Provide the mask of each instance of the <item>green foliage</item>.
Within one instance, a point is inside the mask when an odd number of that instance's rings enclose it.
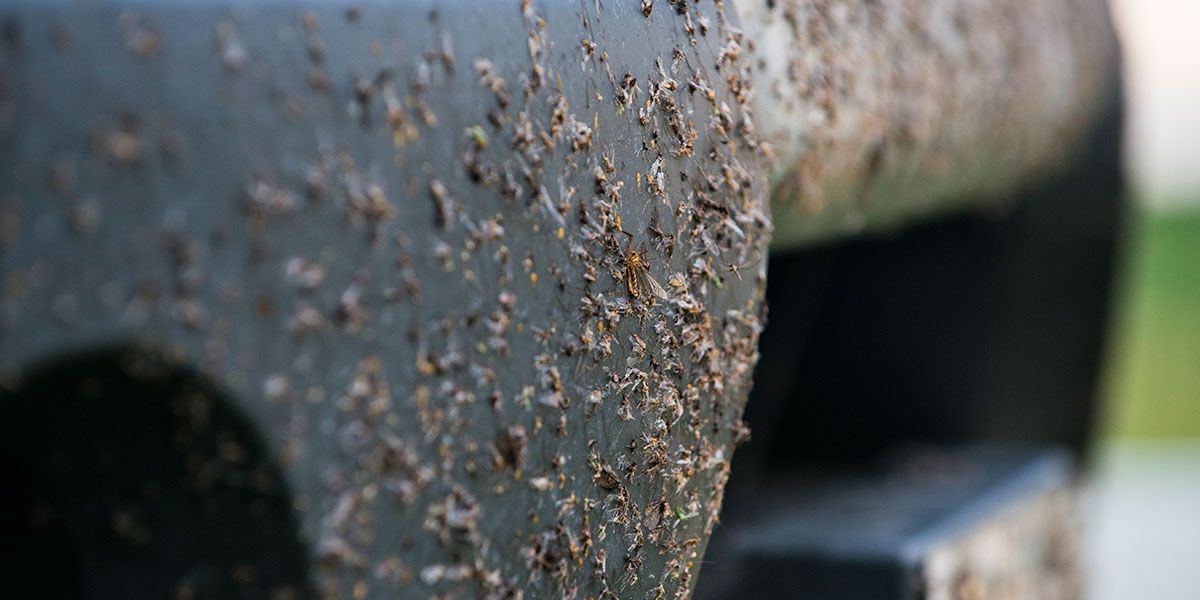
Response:
[[[1132,219],[1127,237],[1116,306],[1114,343],[1111,349],[1106,391],[1109,409],[1108,433],[1117,437],[1200,437],[1200,209],[1186,211],[1142,211]]]

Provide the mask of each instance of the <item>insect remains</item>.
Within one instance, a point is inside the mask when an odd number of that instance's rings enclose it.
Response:
[[[730,263],[727,266],[727,270],[732,274],[737,277],[738,280],[741,280],[741,270],[755,267],[761,262],[761,258],[744,264]]]
[[[669,296],[662,286],[650,275],[646,249],[633,250],[631,238],[626,247],[622,260],[625,283],[630,296],[635,299],[641,299],[647,290],[652,294],[662,300],[668,300]]]

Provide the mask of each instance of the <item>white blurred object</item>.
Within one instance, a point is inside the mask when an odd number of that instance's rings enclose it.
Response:
[[[1128,441],[1110,442],[1100,448],[1091,487],[1093,501],[1088,525],[1087,586],[1091,600],[1200,599],[1200,440],[1176,441]]]
[[[1125,61],[1125,86],[1130,109],[1127,133],[1130,151],[1128,162],[1135,185],[1141,197],[1161,208],[1161,204],[1189,203],[1200,206],[1200,32],[1200,3],[1195,0],[1112,0],[1116,25],[1123,43]]]

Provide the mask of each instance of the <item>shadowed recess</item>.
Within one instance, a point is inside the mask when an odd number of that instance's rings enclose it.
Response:
[[[0,395],[0,474],[7,490],[0,498],[0,578],[21,597],[56,598],[297,598],[310,596],[306,556],[286,485],[254,427],[204,377],[147,353],[123,348],[94,351],[48,362],[28,373],[18,388]]]

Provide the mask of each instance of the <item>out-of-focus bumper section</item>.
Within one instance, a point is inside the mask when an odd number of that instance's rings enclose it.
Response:
[[[755,122],[762,137],[773,145],[777,158],[772,174],[775,248],[794,248],[826,240],[895,228],[928,217],[1000,201],[1061,167],[1083,148],[1087,133],[1103,113],[1105,90],[1115,84],[1118,49],[1107,2],[1100,0],[890,0],[879,2],[784,0],[736,2],[756,63]]]
[[[1121,143],[1123,110],[1117,63],[1112,61],[1078,106],[1097,115],[1076,123],[1083,134],[1051,162],[1010,180],[1016,191],[998,196],[990,186],[945,188],[947,205],[988,207],[882,235],[794,247],[789,227],[788,183],[775,190],[778,243],[768,268],[769,320],[746,417],[754,436],[735,456],[722,523],[713,536],[696,596],[709,599],[752,588],[770,597],[855,598],[1078,598],[1078,466],[1085,465],[1098,411],[1098,392],[1125,193]],[[890,183],[875,186],[875,193],[918,194],[934,203],[934,190]],[[987,147],[986,136],[964,161],[1004,161]],[[823,211],[868,216],[828,195]],[[1012,131],[1031,126],[1044,114],[1009,119]],[[947,119],[963,106],[946,105]],[[850,196],[869,204],[873,195]]]

